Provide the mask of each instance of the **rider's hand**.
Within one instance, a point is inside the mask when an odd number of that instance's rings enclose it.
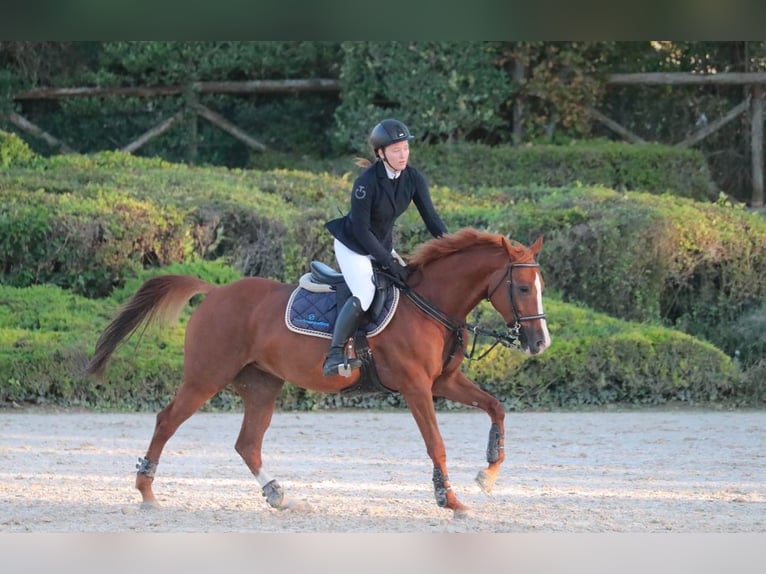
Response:
[[[402,265],[393,257],[386,265],[386,269],[394,278],[398,283],[405,284],[409,275],[409,271],[407,267]]]

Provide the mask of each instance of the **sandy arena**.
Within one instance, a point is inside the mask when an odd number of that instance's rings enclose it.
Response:
[[[459,498],[472,509],[468,518],[458,519],[435,504],[431,482],[432,466],[410,412],[368,412],[276,413],[264,443],[264,467],[281,482],[287,495],[307,503],[302,511],[275,511],[266,504],[256,481],[233,449],[242,415],[197,413],[180,428],[164,450],[154,488],[162,509],[140,510],[140,496],[133,486],[136,460],[143,455],[153,430],[155,414],[120,414],[0,411],[0,532],[67,533],[133,532],[204,533],[584,533],[591,532],[668,533],[762,533],[766,531],[766,411],[721,412],[676,410],[640,412],[508,413],[506,420],[506,460],[492,495],[483,494],[473,479],[483,466],[490,419],[482,412],[442,413],[438,415],[448,454],[451,481]]]

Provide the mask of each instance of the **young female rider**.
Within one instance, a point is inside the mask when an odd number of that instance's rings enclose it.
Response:
[[[405,125],[396,119],[387,119],[377,124],[371,131],[369,141],[377,161],[366,168],[353,184],[350,201],[350,211],[343,217],[329,221],[325,226],[334,237],[335,256],[352,295],[339,312],[327,357],[323,367],[323,375],[337,376],[339,367],[346,365],[344,350],[345,343],[355,332],[361,318],[372,302],[375,292],[372,263],[373,259],[402,283],[407,280],[407,268],[393,249],[392,234],[395,221],[414,202],[429,232],[436,238],[447,233],[446,227],[434,209],[426,181],[421,173],[408,165],[410,141],[414,139]],[[357,368],[362,364],[357,358],[348,361],[349,368]]]

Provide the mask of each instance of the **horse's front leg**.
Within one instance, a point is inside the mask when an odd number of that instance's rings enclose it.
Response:
[[[449,480],[446,462],[446,450],[438,426],[430,388],[424,387],[413,390],[401,390],[402,394],[413,415],[426,445],[427,453],[434,465],[433,480],[435,498],[438,506],[453,510],[454,517],[464,517],[468,511],[468,507],[458,500]]]
[[[505,413],[501,403],[494,397],[481,389],[460,371],[455,371],[436,379],[433,389],[434,395],[443,397],[456,402],[479,408],[484,411],[490,416],[491,424],[486,454],[488,465],[486,469],[479,471],[476,480],[483,491],[487,493],[491,492],[497,478],[500,466],[505,459],[504,446],[504,421]]]

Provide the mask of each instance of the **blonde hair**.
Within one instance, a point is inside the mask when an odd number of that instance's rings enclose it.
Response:
[[[373,164],[372,163],[369,159],[360,157],[355,157],[354,160],[355,165],[356,165],[361,168],[366,168]]]

